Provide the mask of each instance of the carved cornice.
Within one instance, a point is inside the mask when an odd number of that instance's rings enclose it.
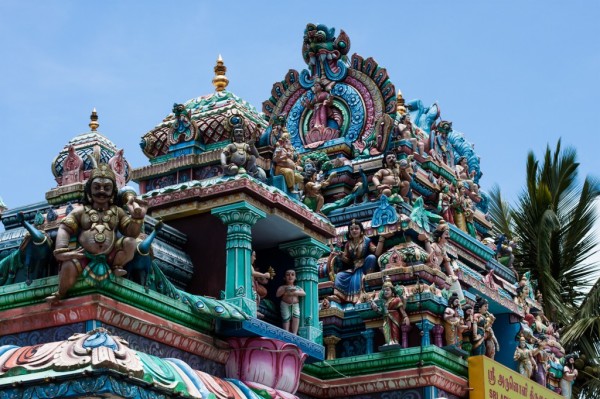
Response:
[[[468,382],[466,378],[459,377],[437,366],[426,366],[419,369],[415,368],[381,373],[377,373],[349,378],[345,377],[324,380],[302,373],[300,383],[299,392],[318,398],[334,398],[349,397],[369,393],[391,391],[396,391],[421,387],[434,386],[459,397],[466,397],[468,390]]]
[[[245,175],[239,175],[232,178],[226,179],[218,178],[200,182],[194,181],[165,190],[157,190],[146,194],[142,197],[148,201],[150,212],[153,217],[161,217],[166,220],[184,217],[191,214],[207,212],[215,207],[242,201],[246,201],[254,205],[259,202],[263,206],[256,206],[267,213],[276,214],[294,222],[309,234],[316,232],[319,236],[314,238],[322,241],[333,236],[334,228],[328,221],[305,206],[291,199],[285,194],[276,188],[265,185]]]

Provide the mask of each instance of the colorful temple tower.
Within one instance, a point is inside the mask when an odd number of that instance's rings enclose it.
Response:
[[[560,360],[565,354],[533,293],[532,281],[514,271],[511,244],[496,236],[488,217],[488,195],[479,188],[480,160],[471,143],[441,116],[440,105],[404,100],[385,69],[372,58],[350,53],[350,36],[323,25],[307,24],[301,50],[307,69],[288,72],[283,80],[274,84],[261,112],[228,90],[227,68],[219,55],[214,71],[215,92],[173,105],[171,113],[142,137],[141,148],[150,164],[133,169],[115,144],[99,132],[98,114],[93,110],[88,131],[68,142],[51,164],[57,186],[47,192],[45,201],[0,212],[6,231],[0,235],[0,395],[13,398],[399,398],[555,398],[569,393],[571,369]],[[139,184],[139,194],[127,184],[131,179]]]

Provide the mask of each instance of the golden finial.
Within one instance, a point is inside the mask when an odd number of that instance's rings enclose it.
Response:
[[[98,119],[98,117],[96,109],[94,108],[90,117],[90,121],[89,126],[91,129],[91,131],[96,131],[99,126]]]
[[[402,94],[401,90],[398,90],[397,99],[397,113],[401,114],[399,115],[404,115],[407,113],[407,109],[405,106],[405,101],[402,95]]]
[[[229,82],[228,78],[225,75],[227,69],[220,54],[219,54],[216,65],[214,68],[215,75],[212,81],[213,85],[214,85],[217,92],[223,91],[227,86]]]

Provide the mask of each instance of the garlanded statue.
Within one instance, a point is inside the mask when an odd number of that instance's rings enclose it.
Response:
[[[352,220],[348,226],[347,236],[348,240],[344,246],[343,252],[337,254],[335,263],[340,270],[336,275],[334,285],[334,295],[328,298],[337,302],[344,302],[357,303],[362,300],[364,294],[363,277],[376,266],[377,257],[381,255],[386,237],[380,235],[377,245],[373,244],[372,240],[366,236],[363,225],[355,220]]]
[[[78,155],[73,145],[70,145],[68,149],[68,153],[66,158],[64,162],[63,170],[62,183],[61,185],[66,185],[75,183],[83,181],[83,162],[82,158]]]
[[[455,293],[453,293],[448,299],[448,306],[445,310],[443,316],[446,345],[452,345],[462,349],[463,333],[467,328],[462,317],[459,312],[460,308],[460,301],[459,296]]]
[[[285,273],[285,284],[279,287],[276,292],[276,297],[281,298],[281,302],[280,306],[282,319],[282,328],[287,331],[291,332],[293,334],[297,334],[298,332],[300,316],[299,297],[307,296],[304,290],[295,284],[296,278],[296,274],[294,270],[287,270]]]
[[[572,387],[576,378],[577,379],[578,371],[575,367],[574,363],[577,356],[576,354],[569,354],[564,359],[565,363],[564,365],[562,377],[560,383],[561,394],[564,398],[571,399],[572,395]]]
[[[173,144],[195,140],[198,134],[198,130],[196,124],[192,119],[190,110],[186,110],[185,105],[175,103],[172,110],[175,116],[175,122],[172,134],[169,141]]]
[[[376,172],[372,179],[373,183],[378,191],[380,195],[387,195],[389,203],[398,203],[404,201],[410,203],[410,184],[413,172],[408,160],[402,160],[401,163],[398,162],[395,154],[391,153],[385,153],[382,162],[384,167]]]
[[[298,156],[294,148],[291,143],[289,133],[284,132],[281,136],[277,144],[273,155],[274,169],[274,175],[283,175],[288,190],[292,191],[296,191],[296,185],[303,182],[303,176],[299,173],[303,169],[297,164],[298,160]]]
[[[85,193],[83,205],[77,207],[63,219],[57,233],[54,254],[57,261],[61,263],[58,291],[45,299],[50,302],[55,302],[61,299],[75,283],[80,274],[97,283],[103,283],[112,274],[122,276],[127,273],[124,267],[135,255],[137,244],[136,239],[140,234],[147,208],[146,202],[130,197],[126,204],[129,214],[115,204],[117,192],[115,174],[107,164],[100,164],[92,170],[91,175],[85,186]],[[70,237],[76,235],[79,248],[73,249],[69,247]],[[122,237],[118,239],[117,232],[121,233]]]
[[[399,344],[401,338],[400,333],[402,324],[409,326],[411,324],[405,309],[406,305],[403,286],[393,285],[389,276],[385,276],[382,288],[378,295],[381,306],[379,306],[375,300],[371,300],[370,304],[372,309],[383,315],[383,324],[382,328],[384,335],[385,345],[395,345]]]
[[[221,162],[225,175],[230,176],[246,173],[262,181],[266,181],[266,175],[263,169],[256,165],[256,161],[260,156],[255,146],[254,140],[245,143],[245,139],[242,125],[239,124],[233,127],[233,142],[225,147],[221,154]]]
[[[535,361],[533,351],[528,346],[526,341],[524,337],[520,337],[518,346],[515,351],[513,358],[518,362],[519,373],[525,377],[531,379],[535,370],[537,370],[537,365]]]
[[[310,173],[306,173],[304,179],[304,197],[302,202],[312,210],[317,213],[321,213],[321,209],[324,203],[324,198],[321,191],[324,188],[330,185],[333,178],[337,176],[337,172],[332,172],[326,179],[320,182],[318,180],[319,173],[313,169]]]

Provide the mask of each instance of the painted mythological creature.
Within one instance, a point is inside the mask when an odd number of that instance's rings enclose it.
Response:
[[[170,142],[173,144],[195,140],[197,136],[198,130],[194,121],[192,120],[190,111],[186,109],[184,105],[175,103],[173,106],[173,112],[175,116],[175,122]]]
[[[375,300],[371,300],[371,309],[383,315],[383,324],[382,328],[384,335],[385,345],[395,345],[399,344],[401,338],[400,333],[402,324],[409,326],[411,324],[405,309],[406,305],[404,294],[403,286],[393,286],[389,276],[386,276],[380,292],[378,296],[381,306],[379,306]]]
[[[146,203],[131,197],[127,203],[129,215],[121,208],[114,205],[117,193],[115,175],[108,165],[101,164],[93,169],[90,177],[85,186],[84,204],[77,207],[64,218],[57,233],[54,255],[57,261],[61,263],[58,291],[46,298],[50,303],[60,300],[75,283],[79,275],[83,275],[95,282],[103,283],[112,271],[106,267],[111,267],[115,276],[122,276],[127,273],[124,267],[134,257],[137,245],[136,240],[141,230],[147,207]],[[68,247],[72,235],[77,237],[79,247],[75,249]],[[122,234],[121,238],[117,237],[117,232]]]
[[[253,140],[250,140],[247,144],[245,141],[243,129],[241,126],[235,126],[233,132],[233,142],[225,147],[221,154],[221,162],[225,175],[232,176],[238,174],[246,173],[262,181],[266,181],[266,175],[263,169],[256,165],[256,161],[260,156]]]
[[[310,23],[305,27],[302,50],[302,55],[309,68],[312,77],[319,76],[326,77],[331,80],[338,80],[343,77],[346,72],[344,65],[346,56],[350,48],[350,40],[347,34],[342,30],[337,38],[335,36],[335,28],[329,28],[322,24],[317,25]]]
[[[304,290],[295,284],[296,280],[296,274],[294,270],[287,270],[285,273],[285,284],[279,287],[276,292],[276,297],[281,298],[281,302],[280,306],[282,319],[282,328],[287,331],[291,332],[293,334],[297,334],[298,332],[300,316],[299,297],[307,296]]]

